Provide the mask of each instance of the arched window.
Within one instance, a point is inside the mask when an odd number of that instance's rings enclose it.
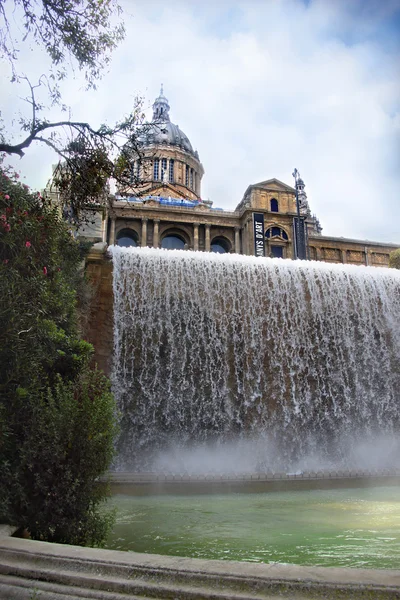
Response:
[[[167,160],[166,158],[162,158],[161,161],[161,180],[164,181],[167,176]]]
[[[230,252],[230,245],[229,241],[222,237],[217,237],[212,240],[210,248],[211,252],[222,253],[226,253]]]
[[[176,249],[183,250],[185,246],[185,242],[184,239],[179,236],[175,234],[170,234],[172,235],[166,235],[162,240],[161,244],[161,248],[166,249]]]
[[[279,209],[278,200],[274,198],[273,197],[270,201],[270,208],[271,212],[279,212]]]
[[[169,182],[173,183],[174,181],[174,159],[170,159],[169,162]]]
[[[285,240],[288,240],[288,236],[286,232],[281,228],[277,226],[273,226],[268,229],[265,234],[266,238],[270,238],[279,237]]]
[[[157,181],[158,179],[159,181],[159,159],[154,159],[153,168],[153,180]]]
[[[132,246],[134,247],[138,246],[138,236],[136,232],[132,230],[128,229],[122,229],[117,235],[117,246],[128,247]]]

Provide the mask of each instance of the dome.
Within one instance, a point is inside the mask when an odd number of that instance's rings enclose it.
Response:
[[[198,153],[194,151],[192,146],[186,134],[176,125],[171,123],[169,115],[169,106],[168,101],[163,92],[163,86],[161,86],[160,94],[156,99],[153,105],[153,120],[142,137],[142,142],[147,145],[160,145],[164,144],[172,146],[176,146],[193,155],[198,159]]]
[[[191,154],[196,155],[188,138],[185,133],[181,131],[179,127],[169,121],[162,122],[160,121],[151,124],[145,134],[145,142],[148,144],[154,144],[159,145],[166,144],[179,147]]]

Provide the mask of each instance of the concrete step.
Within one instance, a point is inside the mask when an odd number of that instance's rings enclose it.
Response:
[[[400,599],[400,571],[389,571],[350,569],[331,569],[290,565],[269,565],[228,561],[213,561],[85,548],[10,538],[0,537],[0,598],[42,600],[53,597],[57,600],[68,598],[87,598],[103,600],[138,599],[151,598],[175,600],[305,600],[317,599],[388,600]]]

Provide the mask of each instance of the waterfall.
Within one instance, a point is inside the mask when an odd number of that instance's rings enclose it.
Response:
[[[237,255],[113,247],[114,337],[114,363],[112,380],[121,420],[121,433],[118,445],[120,468],[136,470],[165,468],[189,470],[204,459],[207,469],[258,470],[303,468],[305,464],[355,466],[365,461],[378,465],[399,459],[398,435],[400,424],[400,272],[392,269],[250,257]]]

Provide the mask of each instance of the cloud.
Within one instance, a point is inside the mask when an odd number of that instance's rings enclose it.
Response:
[[[248,185],[274,176],[291,185],[293,168],[298,167],[305,182],[312,209],[319,217],[327,235],[400,242],[400,228],[397,221],[400,156],[400,105],[399,48],[393,28],[400,16],[400,3],[396,1],[380,3],[374,1],[314,0],[306,3],[299,0],[195,2],[124,2],[127,37],[114,54],[110,71],[101,82],[97,93],[85,92],[79,81],[67,83],[65,94],[74,116],[96,123],[115,120],[128,113],[137,93],[145,95],[149,113],[162,81],[171,106],[171,119],[183,129],[199,153],[206,171],[202,184],[203,197],[210,197],[216,205],[231,210],[237,205]],[[21,168],[44,176],[49,158],[37,147],[21,164]],[[36,176],[35,185],[44,185]]]

